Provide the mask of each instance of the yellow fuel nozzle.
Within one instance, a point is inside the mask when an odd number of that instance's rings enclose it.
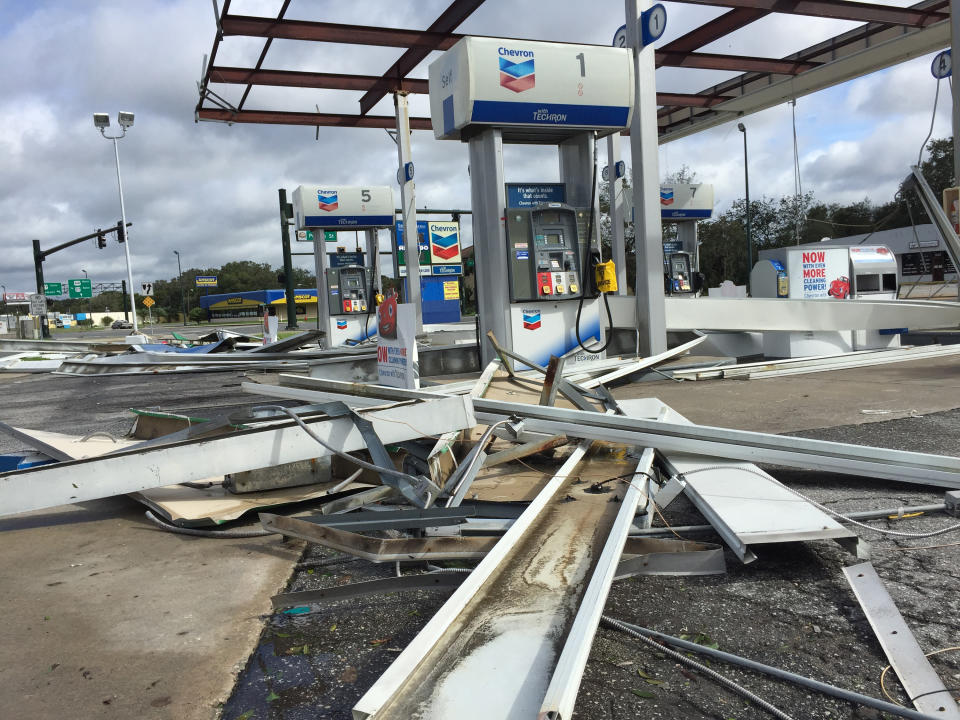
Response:
[[[379,306],[383,301],[384,299],[384,295],[380,293],[376,293],[374,296],[375,306]]]
[[[595,266],[595,273],[596,287],[599,292],[604,293],[616,292],[618,288],[615,265],[613,261],[599,262]]]

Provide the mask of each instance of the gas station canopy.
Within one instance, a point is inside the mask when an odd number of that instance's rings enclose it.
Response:
[[[725,13],[656,49],[656,67],[732,71],[739,75],[695,93],[657,92],[659,136],[662,144],[857,77],[950,46],[951,37],[949,0],[927,0],[905,8],[844,0],[674,0],[683,3],[729,8]],[[194,112],[197,120],[242,123],[381,128],[394,129],[396,122],[394,115],[371,115],[372,108],[389,93],[427,94],[427,79],[407,77],[431,52],[447,50],[463,36],[454,32],[485,0],[454,0],[427,29],[407,29],[285,19],[291,0],[284,0],[275,18],[231,14],[229,0],[224,0],[211,52],[199,85],[200,98]],[[705,52],[700,49],[773,13],[847,20],[865,24],[781,59]],[[263,68],[272,40],[279,39],[402,48],[404,53],[381,75],[360,75]],[[253,86],[277,86],[362,92],[357,114],[244,108]],[[220,43],[229,35],[266,38],[254,67],[234,67],[215,64]],[[218,84],[245,85],[239,101],[234,105],[210,87]],[[428,117],[410,117],[410,129],[430,130],[432,126]]]

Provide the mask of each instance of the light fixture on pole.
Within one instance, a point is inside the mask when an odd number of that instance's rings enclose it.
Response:
[[[750,213],[749,179],[748,168],[747,139],[747,132],[743,123],[738,123],[737,127],[739,131],[743,133],[744,147],[744,163],[745,185],[746,202],[745,211],[745,228],[747,248],[747,281],[749,284],[749,278],[752,267],[752,247],[751,236]]]
[[[125,137],[127,129],[134,125],[134,113],[121,111],[118,114],[118,123],[121,127],[122,131],[120,135],[107,135],[105,131],[110,125],[109,115],[105,113],[93,113],[94,124],[105,138],[113,141],[114,146],[121,214],[121,221],[125,237],[124,248],[126,260],[129,303],[132,315],[133,334],[139,334],[137,311],[135,304],[133,280],[129,246],[129,233],[127,227],[120,169],[117,140]]]
[[[181,302],[181,311],[183,318],[183,325],[187,326],[187,316],[183,280],[180,254],[178,250],[174,250],[173,253],[177,256],[178,268],[178,282],[180,286]]]

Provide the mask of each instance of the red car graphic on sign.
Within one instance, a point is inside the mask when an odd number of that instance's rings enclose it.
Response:
[[[396,294],[390,294],[381,304],[378,309],[378,331],[382,338],[389,339],[397,339],[397,327],[396,322],[398,299]]]
[[[850,282],[848,277],[844,276],[841,276],[831,282],[830,287],[828,291],[828,295],[835,298],[844,299],[848,298],[850,293]]]

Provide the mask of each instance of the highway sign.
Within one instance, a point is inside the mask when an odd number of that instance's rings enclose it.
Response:
[[[41,316],[47,314],[47,308],[46,297],[40,293],[30,294],[29,302],[30,300],[30,314],[36,316]]]
[[[146,296],[142,301],[143,305],[149,308],[153,306],[155,302],[152,297]]]
[[[92,281],[86,277],[82,279],[68,279],[68,286],[69,296],[71,299],[82,298],[92,298]]]
[[[153,295],[153,283],[142,283],[141,287],[142,289],[142,294],[149,296]]]
[[[58,282],[46,282],[44,285],[44,295],[49,296],[59,296],[64,295],[63,284]]]

